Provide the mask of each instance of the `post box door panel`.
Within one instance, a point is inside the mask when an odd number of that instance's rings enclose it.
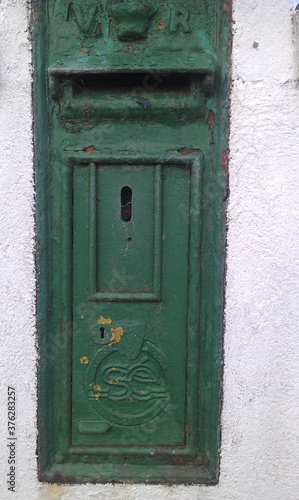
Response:
[[[94,166],[78,166],[74,167],[73,230],[73,282],[74,308],[73,367],[73,424],[72,441],[74,445],[83,444],[123,446],[185,445],[186,427],[185,409],[188,317],[190,169],[178,166],[145,165],[127,166]]]

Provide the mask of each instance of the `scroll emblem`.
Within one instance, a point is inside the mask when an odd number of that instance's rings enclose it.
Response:
[[[73,17],[73,18],[77,25],[83,36],[87,37],[101,34],[101,26],[100,17],[99,17],[102,12],[102,6],[98,3],[90,5],[89,10],[78,4],[69,3],[67,18]]]

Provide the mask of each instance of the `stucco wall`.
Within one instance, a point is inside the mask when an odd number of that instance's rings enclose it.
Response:
[[[118,500],[128,499],[229,500],[237,499],[294,500],[299,499],[299,334],[299,181],[299,90],[292,22],[292,0],[234,0],[233,76],[231,120],[230,197],[228,212],[227,289],[225,347],[224,400],[222,419],[222,454],[220,483],[215,487],[92,486],[57,487],[38,484],[36,476],[36,367],[37,359],[35,321],[34,202],[33,164],[31,122],[31,46],[29,38],[29,14],[25,0],[1,0],[0,5],[0,249],[0,340],[1,346],[0,369],[1,402],[0,417],[0,498],[61,499],[98,498]],[[17,494],[7,491],[7,388],[10,384],[17,392]]]

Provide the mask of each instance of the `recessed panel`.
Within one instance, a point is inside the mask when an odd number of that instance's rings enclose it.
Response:
[[[115,446],[136,446],[139,450],[150,446],[184,447],[186,443],[186,400],[187,340],[189,224],[190,184],[190,168],[150,166],[120,166],[97,168],[97,197],[90,196],[90,184],[94,176],[94,166],[74,168],[73,229],[73,265],[74,313],[72,409],[72,445]],[[135,276],[135,285],[130,288],[142,295],[141,286],[148,285],[146,291],[153,290],[154,281],[155,243],[158,234],[161,253],[160,270],[162,277],[160,301],[131,299],[127,302],[124,289],[115,290],[110,286],[110,291],[116,294],[121,292],[119,301],[98,295],[97,300],[91,301],[88,292],[90,256],[102,254],[103,261],[100,265],[99,280],[108,284],[114,268]],[[98,230],[96,253],[93,248],[93,235],[89,234],[86,223],[92,213],[91,206],[96,202],[97,207],[95,211]],[[126,249],[128,237],[136,241],[137,248],[131,257]],[[163,200],[163,216],[161,221],[156,215],[158,200]],[[133,203],[127,211],[123,212],[123,201]],[[131,189],[123,195],[122,190],[125,185]],[[154,231],[157,222],[159,231]]]
[[[97,169],[97,274],[96,291],[101,293],[130,294],[155,293],[155,273],[160,274],[161,225],[160,221],[161,213],[161,199],[159,167],[128,167],[102,167]]]

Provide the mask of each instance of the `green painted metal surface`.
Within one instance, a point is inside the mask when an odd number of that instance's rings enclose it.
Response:
[[[39,467],[41,479],[53,482],[92,482],[217,483],[219,460],[219,418],[221,393],[224,235],[224,199],[226,195],[227,148],[225,139],[228,27],[228,16],[223,3],[217,0],[130,1],[60,0],[46,2],[35,0],[34,7],[37,198],[39,288],[38,298],[40,357],[39,382]]]

